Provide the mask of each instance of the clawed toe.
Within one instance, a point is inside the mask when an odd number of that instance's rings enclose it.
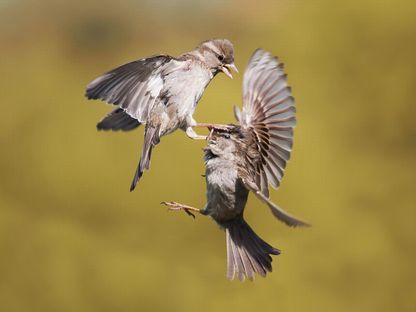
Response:
[[[170,206],[175,202],[170,202],[162,201],[161,204],[163,205]]]
[[[177,203],[172,201],[170,202],[169,202],[164,201],[160,203],[166,206],[168,206],[168,210],[181,210],[182,208],[182,206],[181,205]]]
[[[195,219],[195,215],[190,211],[192,210],[199,211],[198,209],[186,206],[173,201],[169,202],[164,201],[160,203],[168,207],[168,210],[171,211],[176,211],[183,210],[187,214]]]
[[[184,211],[190,216],[194,219],[197,217],[194,215],[194,214],[189,211],[189,209],[183,208]]]

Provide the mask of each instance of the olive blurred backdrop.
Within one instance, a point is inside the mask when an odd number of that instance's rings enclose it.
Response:
[[[415,177],[416,135],[415,119],[416,49],[416,6],[413,1],[374,0],[333,2],[329,0],[309,1],[144,1],[33,1],[0,0],[0,97],[2,105],[0,131],[0,311],[231,311],[416,311]],[[290,229],[273,219],[265,206],[251,197],[246,214],[248,221],[264,239],[284,251],[274,262],[274,272],[265,279],[259,278],[254,282],[230,282],[225,279],[225,234],[208,218],[199,217],[194,221],[184,214],[167,212],[159,203],[164,200],[175,200],[202,208],[205,200],[202,153],[203,142],[192,142],[180,131],[163,139],[153,154],[152,167],[133,194],[128,191],[142,142],[143,129],[125,133],[97,133],[94,124],[113,107],[100,102],[86,100],[83,95],[86,84],[98,75],[122,63],[157,53],[179,54],[194,48],[201,40],[223,36],[235,42],[236,63],[242,73],[253,50],[261,46],[284,59],[297,102],[298,118],[293,156],[280,189],[272,192],[272,198],[283,207],[314,224],[311,229]],[[196,119],[200,121],[233,122],[232,105],[241,103],[241,73],[233,81],[221,74],[212,82],[198,106]]]

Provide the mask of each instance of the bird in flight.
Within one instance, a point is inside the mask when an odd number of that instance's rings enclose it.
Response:
[[[193,211],[209,216],[217,222],[226,233],[227,255],[227,277],[232,280],[236,275],[241,281],[245,278],[254,279],[255,273],[263,276],[272,271],[272,255],[277,255],[281,252],[267,243],[257,235],[245,221],[243,215],[249,193],[253,193],[268,206],[274,216],[287,225],[292,227],[309,225],[284,211],[269,199],[269,185],[277,189],[283,177],[286,164],[290,157],[293,140],[293,129],[296,123],[294,99],[283,69],[283,63],[266,51],[257,49],[251,57],[243,79],[243,109],[234,108],[239,125],[232,124],[222,127],[207,127],[211,130],[204,153],[206,169],[205,175],[207,187],[207,202],[204,208],[200,209],[174,202],[161,202],[173,210],[183,210],[194,217]]]
[[[221,71],[232,79],[231,69],[238,72],[234,62],[234,51],[232,43],[225,39],[216,39],[203,42],[194,50],[175,57],[164,55],[159,55],[137,60],[118,67],[98,77],[88,84],[85,95],[89,99],[98,99],[118,106],[97,124],[97,130],[127,131],[132,130],[145,123],[144,141],[140,160],[129,191],[134,190],[144,171],[149,169],[151,155],[153,147],[159,143],[162,136],[169,134],[178,129],[182,129],[191,139],[205,139],[206,137],[197,134],[192,127],[206,126],[210,124],[199,124],[192,118],[196,106],[209,82]]]

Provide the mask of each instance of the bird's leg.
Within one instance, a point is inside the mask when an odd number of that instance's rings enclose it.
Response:
[[[187,119],[187,123],[186,132],[187,136],[193,139],[203,139],[205,140],[209,137],[205,136],[199,135],[192,129],[195,127],[202,127],[207,128],[212,131],[213,130],[219,130],[226,131],[230,130],[232,126],[230,125],[217,124],[207,123],[197,123],[190,114]]]
[[[196,140],[206,140],[207,138],[208,137],[203,135],[199,135],[193,130],[192,126],[190,126],[186,128],[186,135],[190,138]]]
[[[175,202],[161,202],[161,204],[168,206],[168,210],[175,211],[183,210],[184,211],[189,215],[195,218],[195,215],[190,211],[201,213],[202,215],[202,210],[197,208]]]
[[[221,130],[226,131],[230,130],[232,126],[223,124],[204,123],[197,123],[192,127],[205,127],[205,128]]]

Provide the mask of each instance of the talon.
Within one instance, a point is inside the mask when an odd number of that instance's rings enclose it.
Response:
[[[194,214],[189,211],[188,209],[184,208],[184,210],[189,216],[193,217],[194,220],[196,218]]]
[[[166,201],[160,203],[166,206],[168,206],[168,210],[179,210],[181,209],[180,205],[177,204],[179,203],[173,202],[164,202]]]
[[[160,203],[166,206],[172,206],[176,203],[172,202],[169,202],[163,201]]]
[[[190,211],[193,210],[199,212],[200,212],[199,209],[195,208],[180,204],[176,202],[168,202],[164,201],[160,203],[167,206],[168,206],[168,211],[177,211],[182,210],[187,214],[195,219],[197,217]]]

